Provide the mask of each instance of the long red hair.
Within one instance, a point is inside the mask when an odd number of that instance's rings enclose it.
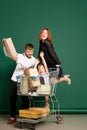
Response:
[[[47,30],[48,34],[47,40],[50,42],[52,41],[52,39],[50,31],[48,28],[43,28],[40,32],[38,38],[40,41],[42,40],[41,37],[42,32],[45,30]]]

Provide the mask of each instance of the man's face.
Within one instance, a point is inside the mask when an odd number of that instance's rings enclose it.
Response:
[[[25,55],[29,58],[31,58],[33,56],[34,50],[35,49],[26,49],[25,51]]]

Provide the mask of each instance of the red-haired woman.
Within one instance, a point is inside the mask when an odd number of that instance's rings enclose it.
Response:
[[[40,45],[39,43],[39,49],[38,56],[39,60],[41,60],[39,56],[40,52],[44,51],[42,52],[44,52],[44,57],[47,64],[48,68],[53,68],[60,67],[58,76],[57,83],[59,83],[65,81],[70,85],[71,83],[71,78],[70,80],[69,75],[64,75],[63,77],[62,67],[61,62],[57,55],[55,51],[52,43],[52,39],[50,31],[48,28],[44,28],[40,31],[39,36],[39,41]]]

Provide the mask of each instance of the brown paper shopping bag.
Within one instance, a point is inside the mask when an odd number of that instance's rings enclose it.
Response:
[[[5,51],[5,54],[10,57],[12,56],[10,55],[16,55],[17,53],[12,40],[11,38],[3,38],[2,41]]]
[[[38,72],[36,67],[32,68],[29,68],[24,70],[24,74],[29,77],[29,90],[33,89],[32,90],[35,88],[36,89],[39,85],[40,87],[40,81]]]

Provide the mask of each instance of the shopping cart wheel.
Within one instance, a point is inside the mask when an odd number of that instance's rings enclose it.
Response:
[[[35,130],[36,130],[36,124],[34,124],[36,123],[32,124],[32,128],[30,129]]]
[[[62,124],[63,122],[63,118],[60,116],[56,116],[57,120],[58,125],[59,124]]]
[[[23,122],[19,122],[20,127],[19,125],[20,129],[24,128],[23,127]]]

